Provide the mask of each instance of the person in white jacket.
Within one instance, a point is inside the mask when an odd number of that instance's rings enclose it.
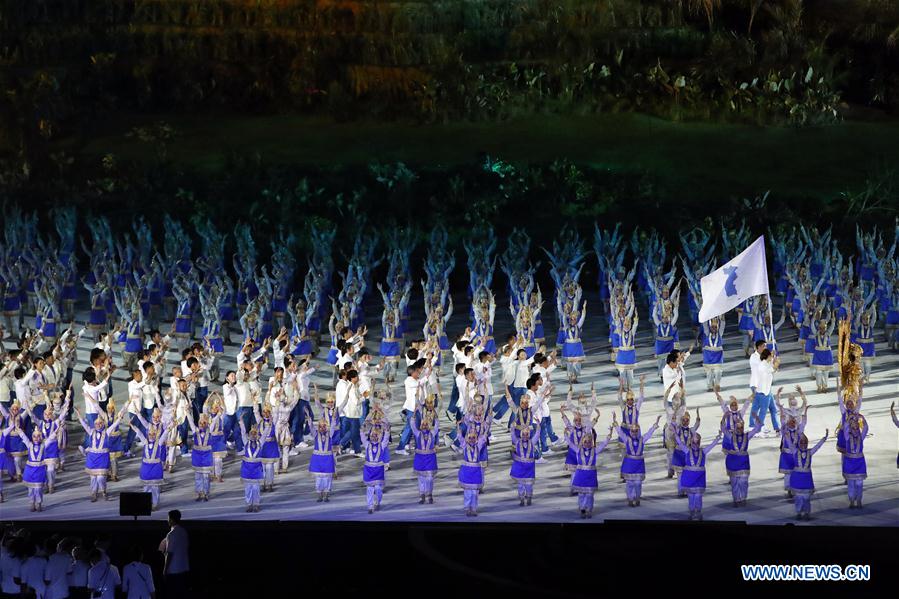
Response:
[[[345,383],[337,394],[337,409],[345,418],[343,435],[340,440],[340,446],[345,450],[351,446],[350,455],[363,456],[360,432],[361,426],[363,398],[359,390],[359,375],[357,370],[349,370],[346,374]]]

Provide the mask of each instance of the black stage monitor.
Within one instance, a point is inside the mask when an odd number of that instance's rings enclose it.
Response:
[[[138,516],[150,516],[152,512],[152,497],[150,493],[138,492],[123,492],[118,496],[120,497],[119,510],[120,516],[133,516],[136,520]]]

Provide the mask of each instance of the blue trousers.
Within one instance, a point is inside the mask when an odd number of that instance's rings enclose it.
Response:
[[[305,432],[307,412],[311,423],[314,419],[309,401],[300,399],[294,409],[291,415],[291,428],[293,439],[295,444],[299,444],[303,441]]]
[[[451,414],[456,414],[459,412],[458,403],[460,393],[454,379],[453,387],[449,404],[447,410]]]
[[[360,435],[361,423],[361,418],[345,418],[346,428],[343,428],[344,432],[340,442],[341,447],[345,448],[352,445],[353,450],[358,454],[361,450],[361,439]]]
[[[542,452],[546,452],[548,448],[547,442],[547,438],[554,443],[558,441],[558,436],[553,432],[551,417],[542,417],[540,425],[540,446]]]
[[[412,429],[410,423],[410,419],[414,416],[406,410],[402,410],[402,414],[404,415],[405,419],[405,424],[400,436],[400,440],[397,449],[402,451],[410,441],[412,434]]]
[[[242,421],[247,431],[248,431],[255,422],[255,418],[252,407],[239,407],[237,413],[237,421]],[[237,431],[235,431],[235,447],[238,451],[242,451],[243,447],[243,443],[237,423],[234,424],[237,426]]]
[[[188,445],[187,440],[190,432],[189,423],[186,418],[185,421],[178,425],[178,434],[181,439],[181,444],[180,446],[182,454],[188,452]]]
[[[753,417],[751,423],[759,421],[763,424],[766,416],[770,412],[773,428],[779,430],[780,426],[776,414],[776,405],[771,394],[764,394],[756,391],[753,401],[752,412]]]
[[[235,441],[234,436],[237,429],[237,411],[234,415],[223,414],[222,423],[223,438],[226,443],[230,441]]]
[[[200,414],[203,412],[203,407],[208,397],[208,387],[197,387],[196,390],[195,395],[192,401],[192,409],[194,422],[198,422]]]

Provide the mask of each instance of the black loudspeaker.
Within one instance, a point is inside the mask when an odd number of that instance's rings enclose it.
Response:
[[[119,512],[120,516],[131,516],[136,519],[139,516],[150,516],[152,512],[152,497],[150,493],[138,492],[123,492],[119,494]]]

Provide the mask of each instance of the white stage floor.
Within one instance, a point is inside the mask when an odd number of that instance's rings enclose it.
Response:
[[[188,459],[181,459],[175,474],[168,475],[154,519],[165,519],[167,509],[181,509],[187,519],[361,521],[574,523],[643,519],[686,520],[688,515],[687,500],[676,496],[676,480],[666,478],[666,456],[658,431],[645,451],[647,471],[641,507],[628,508],[623,485],[618,483],[619,452],[613,443],[599,458],[599,484],[593,520],[581,521],[576,498],[568,494],[569,475],[563,473],[564,449],[546,457],[547,463],[539,464],[532,507],[519,507],[515,484],[509,477],[509,438],[504,424],[493,426],[498,441],[490,446],[490,462],[477,518],[466,518],[456,476],[458,463],[449,449],[441,447],[438,453],[440,471],[435,484],[434,505],[418,505],[417,482],[411,468],[411,457],[393,454],[381,511],[368,515],[360,459],[350,456],[338,457],[338,473],[329,503],[317,503],[313,480],[307,469],[310,449],[291,459],[290,472],[276,476],[275,491],[263,494],[260,513],[246,514],[243,487],[239,478],[239,461],[231,455],[225,462],[224,483],[213,483],[210,501],[194,503],[193,476]],[[812,520],[798,525],[899,526],[899,471],[896,466],[897,432],[888,413],[899,383],[899,357],[879,342],[871,384],[866,387],[863,409],[873,435],[866,440],[867,474],[863,509],[849,509],[833,432],[840,419],[833,376],[830,393],[818,394],[806,368],[801,365],[795,330],[781,329],[782,366],[775,378],[775,388],[802,385],[810,399],[809,422],[806,431],[812,444],[829,428],[832,435],[814,459],[814,476],[817,490],[812,501]],[[722,454],[717,448],[708,456],[708,486],[704,499],[705,521],[743,521],[753,524],[777,525],[796,521],[792,500],[785,499],[778,463],[778,440],[757,438],[750,443],[752,470],[747,507],[733,508]],[[63,520],[118,519],[118,493],[142,490],[137,474],[140,462],[137,457],[120,461],[121,482],[109,484],[110,500],[91,503],[81,455],[70,448],[65,472],[60,474],[55,494],[45,496],[44,512],[32,513],[24,484],[4,483],[6,502],[0,505],[1,520]],[[588,393],[590,384],[595,381],[602,413],[597,429],[604,438],[616,404],[617,378],[609,357],[603,316],[590,311],[585,332],[587,358],[576,390]],[[706,392],[700,355],[692,356],[687,367],[687,401],[692,411],[700,407],[702,421],[699,431],[707,442],[715,436],[721,413],[713,393]],[[649,329],[644,323],[638,343],[638,374],[647,373],[647,398],[640,418],[645,430],[663,410]],[[749,367],[734,331],[729,333],[721,395],[747,397]],[[552,400],[554,429],[560,436],[563,428],[557,408],[567,387],[563,370],[552,375],[560,393]],[[392,412],[395,445],[401,428],[400,415],[401,393],[396,390]],[[497,311],[497,338],[512,328],[507,309]],[[126,390],[125,373],[120,370],[115,377],[114,396],[120,406]],[[370,350],[377,356],[377,321],[369,314]],[[237,348],[231,346],[222,361],[221,373],[234,368]],[[322,392],[331,386],[331,370],[325,367],[315,378]],[[446,365],[440,381],[447,399],[452,383]],[[70,445],[76,445],[83,434],[71,427]],[[450,322],[450,334],[464,326],[460,317]],[[86,340],[79,354],[86,359],[90,344]],[[549,309],[543,317],[548,324],[555,320]],[[681,324],[682,338],[691,337],[689,329]],[[79,389],[82,363],[74,374]],[[444,418],[440,426],[447,433],[451,424]],[[591,306],[600,306],[598,299],[591,297]]]

